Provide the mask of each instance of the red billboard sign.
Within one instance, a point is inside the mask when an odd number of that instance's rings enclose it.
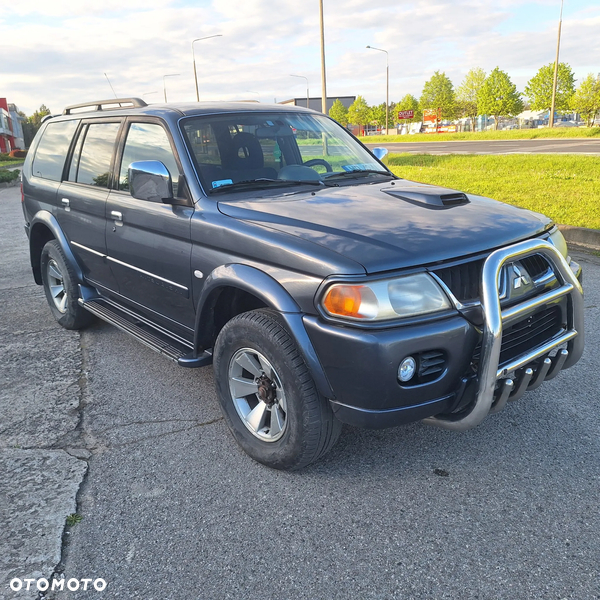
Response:
[[[399,120],[406,119],[413,119],[414,117],[414,111],[412,110],[406,110],[402,111],[398,111],[398,118]]]

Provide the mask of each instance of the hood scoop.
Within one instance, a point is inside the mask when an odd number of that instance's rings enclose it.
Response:
[[[389,195],[406,201],[411,203],[433,209],[442,209],[471,203],[465,193],[447,188],[435,186],[417,186],[412,186],[402,187],[398,186],[386,188],[381,190]]]

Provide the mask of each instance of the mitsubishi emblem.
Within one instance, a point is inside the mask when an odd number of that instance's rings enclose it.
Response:
[[[521,286],[525,287],[529,285],[531,281],[527,273],[525,272],[522,273],[518,266],[514,262],[510,265],[515,276],[513,280],[513,289],[516,290],[522,287]]]

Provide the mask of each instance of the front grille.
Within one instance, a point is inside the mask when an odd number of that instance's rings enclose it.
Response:
[[[525,258],[520,261],[523,265],[529,274],[531,278],[535,279],[544,274],[548,270],[549,266],[548,262],[539,254],[535,254]]]
[[[503,329],[501,350],[500,357],[500,365],[542,344],[563,329],[561,319],[561,311],[559,306],[554,306],[534,314]]]
[[[502,341],[499,364],[501,365],[512,360],[518,356],[531,350],[549,340],[564,329],[562,321],[562,315],[560,306],[553,306],[540,311],[504,328],[502,334]],[[475,370],[479,366],[481,343],[478,343],[474,353],[472,363]]]
[[[433,271],[446,285],[460,302],[465,302],[477,300],[481,297],[480,285],[481,275],[484,259],[473,261],[438,269]],[[534,254],[519,261],[527,271],[530,277],[534,280],[548,271],[549,265],[547,261],[539,254]]]
[[[462,302],[471,301],[480,298],[480,287],[481,273],[484,263],[484,259],[468,262],[432,271],[447,285],[457,299]]]

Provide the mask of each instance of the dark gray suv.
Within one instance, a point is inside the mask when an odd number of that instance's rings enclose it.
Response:
[[[78,330],[98,316],[187,368],[213,364],[220,407],[236,440],[251,457],[275,469],[297,469],[315,461],[334,445],[343,423],[379,429],[418,420],[453,430],[464,431],[579,360],[583,349],[582,270],[569,258],[563,236],[547,217],[484,198],[400,179],[385,168],[383,148],[372,152],[330,118],[306,109],[248,103],[203,103],[149,106],[132,97],[73,106],[45,121],[34,141],[23,169],[23,206],[35,281],[44,287],[51,311],[62,326]]]

